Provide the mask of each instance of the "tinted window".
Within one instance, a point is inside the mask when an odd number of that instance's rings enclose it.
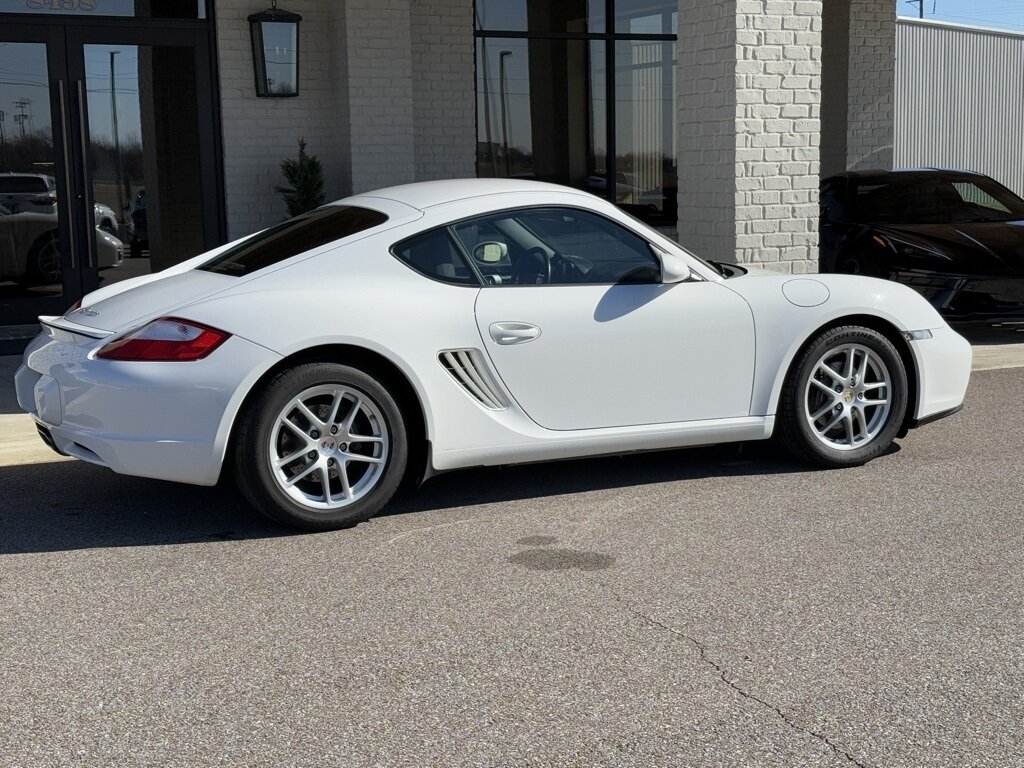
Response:
[[[980,178],[950,177],[938,174],[898,176],[886,181],[863,181],[856,186],[856,218],[863,223],[888,222],[907,224],[930,224],[999,221],[1024,218],[1024,202],[991,180]]]
[[[45,193],[49,191],[47,183],[43,177],[35,176],[0,176],[0,192],[9,193]]]
[[[246,275],[313,249],[380,225],[387,221],[387,216],[377,211],[353,206],[328,206],[291,219],[254,236],[219,255],[199,268],[208,271],[233,275]]]
[[[453,229],[489,285],[504,285],[654,283],[661,280],[660,265],[645,240],[627,229],[599,215],[572,208],[543,209],[510,211],[460,223]]]
[[[394,255],[416,271],[428,277],[447,283],[459,285],[479,285],[478,280],[468,267],[449,231],[445,228],[428,232],[401,242],[393,248]]]

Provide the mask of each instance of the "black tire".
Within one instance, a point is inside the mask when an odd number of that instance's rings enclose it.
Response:
[[[336,363],[320,362],[302,364],[278,373],[249,401],[240,417],[233,441],[233,467],[237,485],[249,502],[265,515],[282,524],[308,531],[323,531],[350,527],[369,519],[383,508],[394,494],[405,474],[408,458],[408,433],[402,412],[389,390],[369,372]],[[279,415],[292,399],[313,387],[335,385],[355,391],[373,405],[382,418],[388,442],[383,468],[373,485],[359,498],[345,506],[329,510],[319,510],[301,503],[284,491],[275,478],[270,462],[278,456],[271,456],[273,431]],[[340,483],[338,475],[331,475],[333,484]]]
[[[908,405],[908,378],[903,360],[891,341],[874,329],[851,325],[830,329],[808,343],[798,355],[782,390],[776,435],[784,447],[799,459],[828,469],[864,465],[889,449],[902,426]],[[843,349],[847,345],[858,345],[872,351],[883,363],[889,374],[890,385],[888,389],[889,411],[880,415],[875,434],[862,445],[844,450],[826,445],[809,423],[807,400],[811,377],[816,375],[819,361],[832,351]],[[840,397],[848,396],[845,390]]]

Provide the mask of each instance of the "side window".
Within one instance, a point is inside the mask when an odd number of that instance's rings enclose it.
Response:
[[[560,285],[638,283],[656,283],[661,281],[661,267],[646,241],[626,228],[596,214],[574,208],[544,208],[505,212],[455,225],[454,230],[489,285]]]
[[[478,286],[479,282],[466,264],[448,229],[441,228],[418,235],[396,244],[392,249],[393,254],[400,260],[416,271],[430,278],[450,284]]]

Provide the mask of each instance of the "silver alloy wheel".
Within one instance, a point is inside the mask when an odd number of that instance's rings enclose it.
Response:
[[[821,356],[814,366],[804,393],[804,414],[813,434],[823,444],[832,449],[848,451],[865,447],[884,429],[890,412],[893,393],[889,370],[878,354],[866,346],[859,344],[844,344],[830,350]]]
[[[341,384],[328,384],[308,388],[290,401],[277,415],[270,437],[269,454],[271,472],[279,488],[302,506],[324,511],[331,511],[348,506],[366,496],[377,484],[383,475],[389,454],[390,444],[386,422],[378,405],[363,392]]]

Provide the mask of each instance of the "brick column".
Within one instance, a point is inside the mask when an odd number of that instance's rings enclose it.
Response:
[[[824,10],[822,132],[822,175],[827,176],[847,170],[888,169],[893,165],[894,124],[896,7],[886,0],[829,0]]]
[[[414,181],[415,176],[414,151],[413,77],[410,0],[345,0],[343,12],[343,42],[347,104],[351,191],[358,193],[381,187]]]
[[[680,0],[679,125],[680,136],[679,181],[680,193],[679,232],[681,242],[712,258],[761,264],[785,272],[808,272],[817,270],[817,247],[821,77],[821,0]]]
[[[847,125],[847,164],[849,169],[891,169],[893,165],[895,128],[894,117],[895,85],[896,5],[886,0],[848,0],[850,4]]]

